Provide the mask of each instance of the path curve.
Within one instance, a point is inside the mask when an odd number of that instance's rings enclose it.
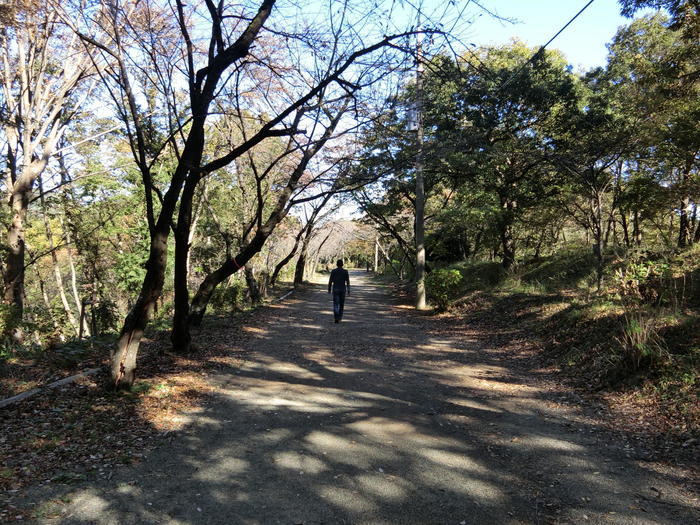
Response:
[[[646,470],[626,457],[623,448],[602,446],[595,428],[573,423],[572,415],[547,403],[544,390],[519,378],[507,355],[489,346],[484,336],[471,339],[428,335],[410,312],[393,304],[387,290],[358,271],[351,272],[352,292],[347,301],[344,321],[333,324],[330,296],[320,284],[254,316],[240,345],[247,357],[242,369],[215,377],[218,393],[181,436],[152,452],[141,465],[120,469],[111,481],[90,481],[67,496],[71,501],[62,517],[44,523],[147,524],[455,524],[583,523],[652,524],[700,522],[699,504],[679,495],[680,479]]]

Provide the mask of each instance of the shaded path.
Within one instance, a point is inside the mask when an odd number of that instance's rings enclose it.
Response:
[[[366,524],[611,523],[695,523],[700,519],[697,503],[678,496],[674,479],[645,471],[616,448],[601,448],[594,429],[572,424],[567,413],[546,402],[545,392],[520,380],[505,355],[487,345],[487,336],[472,340],[428,336],[407,312],[392,306],[386,290],[355,271],[343,323],[333,324],[330,297],[320,285],[254,318],[241,347],[248,353],[245,366],[214,378],[220,387],[214,400],[172,444],[160,447],[138,466],[121,469],[111,481],[93,481],[74,491],[65,517],[49,523]],[[56,497],[57,493],[36,492],[35,498]]]

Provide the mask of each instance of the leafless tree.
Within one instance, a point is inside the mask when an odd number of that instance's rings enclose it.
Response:
[[[189,351],[189,324],[200,322],[211,294],[220,282],[244,266],[257,253],[295,202],[294,196],[304,190],[304,178],[311,171],[322,175],[325,170],[309,170],[314,158],[327,144],[363,118],[360,111],[373,97],[382,100],[380,86],[389,82],[391,72],[406,65],[405,38],[416,31],[392,26],[392,12],[400,2],[297,3],[268,0],[250,0],[234,5],[208,0],[202,4],[145,0],[138,2],[108,2],[84,11],[82,19],[72,21],[74,29],[89,50],[130,140],[135,163],[140,169],[146,200],[151,243],[142,289],[124,324],[112,360],[112,382],[117,387],[128,387],[133,383],[140,340],[164,285],[170,231],[175,231],[175,314],[172,340],[176,351]],[[288,137],[295,160],[286,179],[267,200],[260,191],[260,206],[245,244],[204,279],[190,304],[187,274],[197,185],[205,178],[244,157],[274,137]],[[225,148],[210,149],[214,124],[231,115],[245,115],[258,120],[258,125]],[[255,177],[263,182],[268,166],[261,166]],[[167,182],[156,182],[152,172],[156,167]],[[349,124],[343,119],[352,114]]]
[[[42,176],[57,148],[58,143],[75,114],[81,110],[91,88],[82,86],[91,69],[91,64],[79,41],[62,23],[58,12],[52,5],[29,2],[19,3],[3,10],[5,26],[0,33],[0,48],[2,97],[0,107],[5,157],[5,199],[11,218],[7,233],[4,263],[4,302],[8,307],[4,327],[4,335],[21,341],[22,335],[18,323],[21,319],[24,307],[24,289],[26,260],[25,231],[28,208],[36,182]]]

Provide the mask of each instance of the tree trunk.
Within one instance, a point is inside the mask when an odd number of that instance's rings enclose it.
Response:
[[[64,285],[57,256],[56,251],[53,247],[53,243],[50,242],[52,266],[57,287],[65,315],[73,329],[76,336],[79,334],[80,330],[75,317],[72,311],[65,292]],[[50,230],[46,233],[50,236]]]
[[[189,172],[189,166],[199,165],[204,145],[204,118],[193,119],[193,124],[178,165],[172,177],[170,186],[164,197],[160,213],[151,237],[149,257],[146,263],[146,272],[139,297],[125,319],[116,348],[111,355],[111,377],[115,388],[130,388],[135,378],[136,358],[143,333],[150,319],[163,288],[168,252],[168,239],[172,220],[181,190]],[[180,252],[180,271],[185,265],[186,253]]]
[[[611,214],[606,223],[604,239],[603,243],[604,247],[608,247],[609,243],[610,234],[613,233],[613,239],[615,242],[616,238],[615,225],[615,221],[613,215]]]
[[[512,231],[512,225],[504,225],[501,230],[500,235],[501,239],[502,257],[502,267],[507,270],[511,268],[515,264],[516,249]]]
[[[603,236],[602,199],[601,193],[597,193],[594,198],[594,233],[593,231],[595,241],[594,252],[597,263],[597,292],[601,291],[603,276],[604,265],[603,254]]]
[[[199,170],[205,143],[205,123],[221,77],[231,64],[247,55],[253,42],[272,9],[275,0],[263,0],[255,17],[249,21],[246,29],[233,45],[210,57],[205,78],[190,77],[191,87],[198,91],[190,91],[192,119],[184,147],[170,181],[170,185],[163,198],[158,220],[152,228],[149,257],[146,266],[146,273],[138,299],[127,316],[111,359],[111,375],[114,388],[130,388],[135,378],[136,358],[141,338],[163,288],[167,259],[167,244],[173,217],[184,186],[193,193],[201,174]],[[182,253],[178,262],[180,274],[186,271],[186,252]],[[187,319],[180,319],[180,329],[185,324],[185,331],[189,335]],[[184,216],[191,217],[191,208],[183,212]],[[145,187],[151,184],[147,177],[143,179]],[[195,71],[189,71],[190,75],[195,75]]]
[[[687,211],[690,204],[690,200],[688,197],[684,197],[680,204],[679,223],[678,246],[681,248],[685,248],[690,244],[691,238],[691,225],[690,218]]]
[[[8,228],[7,237],[7,252],[5,265],[4,294],[4,300],[9,307],[5,321],[5,335],[18,342],[22,342],[23,336],[20,323],[22,319],[24,308],[24,281],[25,271],[24,264],[26,247],[25,242],[25,224],[31,186],[22,185],[14,190],[9,203],[12,215],[12,220]]]
[[[21,323],[24,307],[25,251],[25,226],[29,202],[34,184],[44,171],[50,158],[54,154],[56,145],[73,115],[81,108],[82,101],[73,99],[70,110],[66,110],[67,103],[91,63],[81,52],[71,52],[71,60],[65,61],[66,55],[54,56],[61,46],[71,50],[72,43],[63,40],[54,44],[53,29],[56,13],[52,8],[36,8],[25,9],[27,27],[19,30],[11,44],[4,32],[2,58],[5,70],[2,76],[3,98],[3,117],[2,121],[6,176],[5,191],[11,219],[7,232],[4,284],[4,301],[8,307],[3,336],[22,342]]]
[[[67,240],[68,244],[67,249],[67,254],[71,276],[71,285],[74,301],[79,311],[80,307],[81,309],[82,302],[79,295],[77,284],[77,276],[70,243],[70,239],[66,231]],[[88,335],[97,335],[90,330],[87,322],[85,321],[82,326],[83,332]],[[93,285],[93,295],[96,293],[96,289]]]
[[[192,213],[191,223],[189,228],[187,244],[186,273],[188,281],[191,275],[191,254],[194,243],[196,233],[197,225],[201,216],[206,198],[207,188],[206,179],[203,180],[200,197]]]
[[[262,301],[262,297],[259,286],[257,280],[255,276],[254,268],[249,264],[244,265],[244,273],[246,282],[248,289],[251,302],[252,305],[259,305]]]
[[[620,210],[621,224],[623,232],[623,238],[625,246],[629,249],[630,245],[629,231],[626,212]]]
[[[207,307],[213,293],[217,286],[247,264],[260,250],[278,222],[284,219],[287,212],[283,210],[280,214],[274,214],[262,228],[258,230],[251,240],[237,255],[226,260],[219,268],[207,275],[200,285],[190,304],[189,326],[200,326]]]
[[[174,268],[174,310],[171,334],[171,340],[173,351],[179,354],[185,354],[191,352],[191,336],[188,323],[189,313],[189,301],[188,278],[192,217],[192,207],[195,191],[199,178],[192,173],[186,183],[182,195],[174,237],[175,241]]]
[[[147,270],[139,297],[127,316],[124,322],[116,347],[111,356],[111,373],[112,383],[115,388],[130,388],[135,379],[136,361],[139,345],[145,329],[152,315],[155,304],[162,291],[167,261],[167,244],[169,228],[166,223],[165,231],[156,231],[152,238]]]
[[[516,245],[513,233],[513,223],[515,211],[518,204],[505,194],[500,196],[501,210],[501,214],[497,222],[499,230],[500,244],[502,252],[501,263],[503,268],[507,270],[514,266],[516,258]]]
[[[475,237],[473,250],[472,253],[472,258],[476,258],[476,257],[481,249],[483,234],[483,230],[480,230]]]
[[[189,321],[189,326],[200,326],[210,299],[214,291],[219,284],[238,271],[241,267],[237,261],[237,256],[228,260],[219,268],[205,277],[198,289],[191,302]]]
[[[374,273],[378,273],[379,255],[379,240],[378,236],[375,236],[374,250],[374,254],[373,269]]]
[[[304,240],[296,263],[293,283],[295,287],[303,284],[304,278],[305,269],[307,257],[309,237],[307,235]]]
[[[317,268],[319,260],[319,256],[317,252],[316,254],[313,258],[310,268],[309,274],[313,277],[316,273]],[[369,267],[369,264],[367,264],[367,267]]]
[[[288,254],[276,265],[273,271],[272,275],[270,279],[270,286],[274,286],[276,282],[280,272],[288,263],[294,256],[299,246],[304,229],[303,228],[295,238],[295,242],[292,248]]]

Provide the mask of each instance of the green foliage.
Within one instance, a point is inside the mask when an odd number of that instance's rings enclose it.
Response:
[[[3,302],[0,302],[0,334],[10,333],[10,332],[21,324],[21,320],[18,315],[17,309],[12,305],[7,304]],[[12,341],[2,341],[0,347],[4,349],[0,351],[0,357],[4,355],[7,356],[11,353]]]
[[[122,251],[117,253],[115,259],[114,271],[116,275],[118,285],[120,289],[132,295],[137,294],[140,288],[146,273],[144,263],[147,257],[147,252],[143,244],[135,251]]]
[[[477,290],[486,290],[497,286],[504,282],[508,273],[498,262],[487,262],[472,262],[456,265],[463,277],[462,289],[466,291]]]
[[[16,309],[5,304],[0,304],[0,322],[3,323],[2,328],[6,329],[4,323],[8,323],[24,337],[24,342],[20,343],[9,337],[0,343],[0,359],[6,359],[15,354],[33,355],[41,352],[43,348],[54,344],[73,329],[64,318],[62,310],[47,309],[43,304],[29,305],[25,306],[24,315],[22,319],[17,316]],[[53,320],[61,318],[66,325],[62,326]]]
[[[680,254],[669,252],[655,253],[635,252],[622,262],[615,271],[612,284],[626,306],[652,305],[658,307],[668,307],[677,310],[690,306],[696,306],[700,301],[700,266],[696,258],[699,249],[692,249]]]
[[[656,318],[642,311],[625,312],[622,328],[622,336],[617,338],[621,348],[625,362],[635,370],[648,367],[657,367],[667,362],[670,357],[663,340],[658,334]]]
[[[448,307],[450,300],[458,296],[460,290],[459,286],[463,279],[462,274],[457,269],[437,269],[428,274],[425,279],[428,298],[435,302],[440,310],[444,310]]]
[[[237,310],[243,307],[245,299],[246,287],[244,282],[237,280],[233,280],[228,286],[219,286],[215,291],[210,301],[210,305],[214,312],[223,313],[229,313]]]
[[[520,266],[518,271],[523,282],[532,284],[539,283],[545,290],[550,292],[568,289],[587,288],[588,282],[595,270],[595,261],[591,250],[587,247],[570,246],[561,248],[549,256],[524,262]]]
[[[132,393],[139,394],[144,394],[149,392],[153,387],[151,383],[147,381],[136,381],[132,386],[130,390]]]
[[[631,261],[621,268],[616,273],[616,281],[620,288],[624,297],[630,295],[637,299],[656,302],[660,299],[659,295],[658,286],[659,281],[664,278],[669,276],[670,266],[667,262],[655,260],[643,260],[641,261]],[[649,288],[655,288],[653,296],[649,293]]]
[[[113,301],[109,299],[102,299],[98,304],[93,307],[92,315],[94,315],[97,326],[97,331],[99,334],[116,331],[119,329],[119,324],[121,320],[117,304]]]

